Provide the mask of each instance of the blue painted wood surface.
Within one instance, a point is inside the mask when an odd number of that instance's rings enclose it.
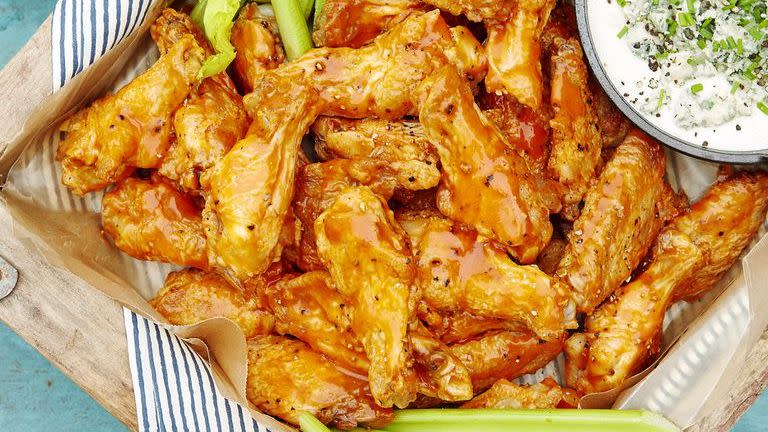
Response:
[[[4,325],[0,322],[0,432],[29,431],[125,431],[124,427],[38,353]],[[0,68],[4,65],[23,45],[52,10],[56,0],[0,0]],[[768,396],[764,393],[742,418],[732,431],[739,432],[768,431]]]

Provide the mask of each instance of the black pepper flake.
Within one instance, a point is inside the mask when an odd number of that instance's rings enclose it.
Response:
[[[741,126],[737,124],[735,127],[737,131],[741,131],[742,129],[742,127]]]

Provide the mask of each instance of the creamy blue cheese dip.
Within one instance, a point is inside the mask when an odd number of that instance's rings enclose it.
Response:
[[[591,0],[588,17],[595,47],[604,68],[619,92],[636,110],[662,130],[695,144],[728,150],[751,150],[768,148],[768,20],[766,0]]]

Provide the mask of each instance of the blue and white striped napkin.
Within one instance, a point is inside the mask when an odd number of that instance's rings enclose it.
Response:
[[[242,406],[222,396],[216,388],[209,364],[185,342],[168,330],[128,309],[123,309],[130,365],[137,409],[139,431],[214,431],[269,432],[267,427],[256,422]],[[152,0],[59,0],[55,7],[52,22],[52,51],[53,91],[58,90],[79,73],[83,71],[135,30],[141,27],[152,4]]]

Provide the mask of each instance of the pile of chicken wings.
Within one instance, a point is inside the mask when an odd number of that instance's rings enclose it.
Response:
[[[676,301],[695,299],[714,286],[756,234],[768,210],[768,174],[724,169],[712,188],[692,205],[665,182],[665,154],[657,142],[630,126],[591,79],[575,29],[572,9],[553,0],[327,0],[317,17],[313,38],[318,47],[287,63],[274,20],[252,3],[242,8],[231,33],[238,54],[230,71],[197,81],[197,71],[213,50],[186,13],[165,9],[150,31],[162,55],[155,64],[116,93],[105,96],[65,121],[58,155],[65,185],[78,195],[103,190],[103,231],[116,247],[135,258],[172,263],[187,268],[170,274],[152,305],[173,324],[192,324],[218,315],[240,325],[249,343],[247,398],[261,410],[295,425],[302,410],[340,428],[386,425],[396,407],[544,408],[577,406],[581,395],[617,388],[658,356],[664,312]],[[566,387],[550,379],[523,387],[510,381],[541,368],[565,352]]]

